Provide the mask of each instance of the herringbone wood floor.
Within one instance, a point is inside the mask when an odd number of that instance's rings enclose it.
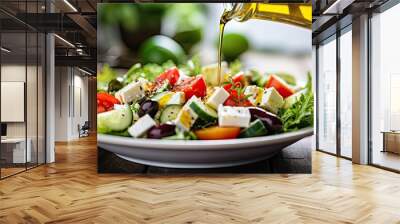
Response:
[[[400,223],[400,175],[375,168],[366,166],[353,165],[348,161],[317,152],[313,152],[313,175],[225,175],[191,176],[143,176],[107,174],[98,175],[96,171],[96,143],[94,138],[87,138],[79,142],[57,145],[57,163],[40,167],[10,178],[0,181],[0,223],[159,223],[169,223],[173,224],[186,223],[313,223]]]

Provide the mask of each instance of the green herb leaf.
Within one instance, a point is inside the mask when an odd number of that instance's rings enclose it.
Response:
[[[313,120],[314,116],[314,96],[312,90],[312,83],[311,76],[312,75],[308,74],[308,81],[305,87],[307,90],[305,94],[301,95],[298,101],[294,103],[291,107],[285,110],[281,110],[279,113],[281,119],[283,123],[283,129],[285,132],[297,130],[303,128],[312,126],[314,122]]]
[[[195,76],[201,74],[202,67],[201,64],[200,56],[198,55],[194,55],[187,63],[180,66],[179,65],[179,69],[183,70],[184,71],[186,75],[191,76]]]

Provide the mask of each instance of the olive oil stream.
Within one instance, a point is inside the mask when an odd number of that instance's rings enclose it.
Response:
[[[221,84],[222,75],[221,73],[222,55],[222,50],[223,38],[224,30],[226,22],[223,20],[223,16],[222,16],[220,21],[219,28],[219,34],[218,57],[218,74],[217,72],[218,78],[218,86],[222,85]]]
[[[311,29],[312,19],[312,8],[311,4],[303,3],[287,3],[283,4],[261,3],[234,3],[230,9],[225,8],[225,9],[220,19],[219,30],[218,63],[218,83],[220,86],[222,81],[225,74],[221,74],[222,66],[222,51],[224,30],[225,26],[230,20],[234,19],[241,22],[251,19],[269,20],[298,26],[304,28]]]

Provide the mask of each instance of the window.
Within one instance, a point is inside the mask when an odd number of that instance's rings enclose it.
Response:
[[[326,43],[319,46],[318,51],[318,113],[318,149],[324,151],[332,153],[336,153],[336,138],[336,94],[336,40],[334,36],[332,40]]]
[[[370,102],[371,106],[370,117],[371,120],[370,133],[372,143],[371,147],[371,161],[373,164],[397,170],[400,170],[400,133],[395,132],[400,130],[400,101],[398,97],[400,94],[400,66],[398,54],[400,51],[399,39],[400,41],[400,32],[396,28],[400,19],[400,6],[399,4],[379,14],[375,14],[371,19],[372,42],[371,67],[371,93]]]
[[[340,37],[340,154],[345,157],[352,158],[352,36],[351,27],[352,26],[348,27],[348,32],[346,29]]]

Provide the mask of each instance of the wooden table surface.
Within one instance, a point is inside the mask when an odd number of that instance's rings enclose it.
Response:
[[[308,137],[284,149],[272,158],[260,162],[244,165],[225,168],[203,169],[178,169],[157,167],[144,165],[127,161],[104,149],[98,148],[98,173],[131,173],[166,174],[193,173],[311,173],[311,137]]]

